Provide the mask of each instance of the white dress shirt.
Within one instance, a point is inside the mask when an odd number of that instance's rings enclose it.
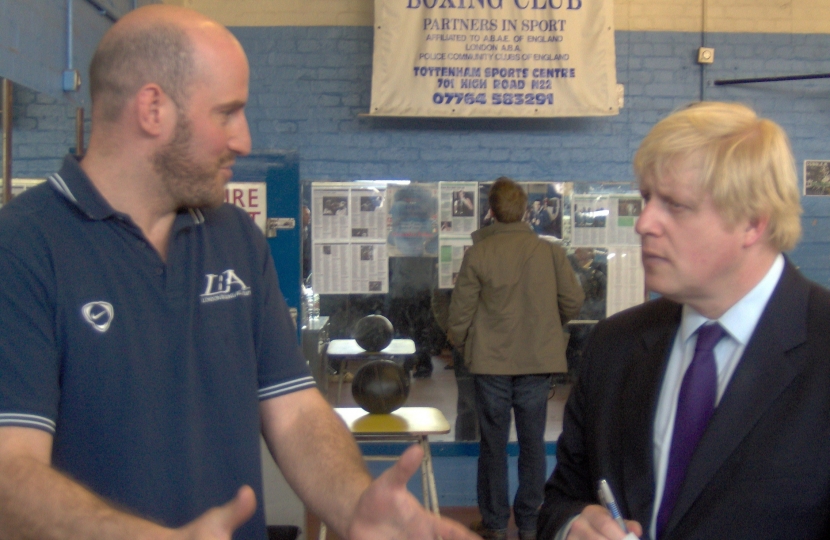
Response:
[[[709,320],[684,303],[681,322],[672,347],[657,406],[653,435],[655,480],[656,484],[654,509],[649,527],[650,537],[655,538],[657,517],[664,490],[679,393],[684,375],[692,360],[697,337],[696,332],[701,325],[711,322],[718,322],[727,333],[715,347],[714,352],[717,368],[717,386],[716,407],[722,397],[762,314],[781,276],[784,266],[784,257],[779,254],[763,279],[748,293],[716,321]]]
[[[653,435],[655,483],[655,499],[652,517],[647,529],[651,538],[656,538],[656,521],[665,486],[667,468],[679,392],[683,377],[693,358],[698,327],[711,321],[684,303],[681,321],[670,354],[657,406]],[[714,348],[718,382],[716,406],[720,401],[762,314],[783,272],[785,262],[783,255],[779,254],[762,280],[748,293],[717,320],[727,333]],[[557,532],[554,540],[562,540],[566,537],[576,516]]]

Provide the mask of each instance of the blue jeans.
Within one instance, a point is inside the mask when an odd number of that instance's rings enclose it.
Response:
[[[546,468],[544,436],[546,424],[547,398],[552,376],[544,374],[512,376],[475,374],[474,379],[481,440],[478,467],[477,487],[478,503],[484,527],[493,530],[506,530],[511,513],[508,498],[508,465],[507,446],[509,437],[512,409],[515,420],[519,448],[518,469],[519,486],[513,504],[513,514],[519,530],[536,530],[538,511],[543,500]]]
[[[478,421],[475,402],[475,388],[473,376],[465,365],[463,355],[460,349],[454,347],[452,351],[453,364],[457,385],[458,394],[457,403],[457,413],[455,425],[455,441],[479,441]]]

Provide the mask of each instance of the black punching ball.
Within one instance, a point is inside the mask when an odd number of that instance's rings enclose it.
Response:
[[[354,333],[354,338],[358,345],[368,352],[377,352],[381,351],[391,343],[393,337],[394,329],[390,321],[385,317],[381,315],[368,315],[357,322]]]
[[[371,361],[363,365],[356,373],[352,382],[352,392],[355,402],[362,408],[370,413],[377,414],[387,414],[401,407],[408,397],[410,385],[409,375],[400,365],[392,361],[380,359]]]

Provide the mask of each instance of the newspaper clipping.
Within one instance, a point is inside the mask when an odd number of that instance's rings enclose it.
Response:
[[[477,210],[478,204],[478,184],[474,182],[439,182],[440,210],[440,229],[442,235],[468,235],[478,228],[478,214]]]
[[[639,196],[581,195],[574,195],[572,205],[573,232],[572,241],[573,245],[640,245],[640,240],[634,229],[635,222],[642,210],[642,200]]]
[[[469,236],[465,238],[442,238],[441,241],[439,261],[439,288],[444,289],[451,289],[455,286],[456,279],[462,263],[465,252],[472,244],[472,240]]]
[[[387,224],[386,187],[383,183],[371,184],[343,183],[312,183],[312,275],[313,289],[319,294],[386,293],[388,289]]]

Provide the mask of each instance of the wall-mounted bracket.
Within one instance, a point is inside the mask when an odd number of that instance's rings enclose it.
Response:
[[[706,47],[700,47],[698,51],[698,56],[697,60],[699,64],[712,64],[714,61],[715,49]]]
[[[78,90],[81,84],[80,75],[77,70],[73,69],[68,69],[63,71],[62,87],[65,92],[74,92]]]

